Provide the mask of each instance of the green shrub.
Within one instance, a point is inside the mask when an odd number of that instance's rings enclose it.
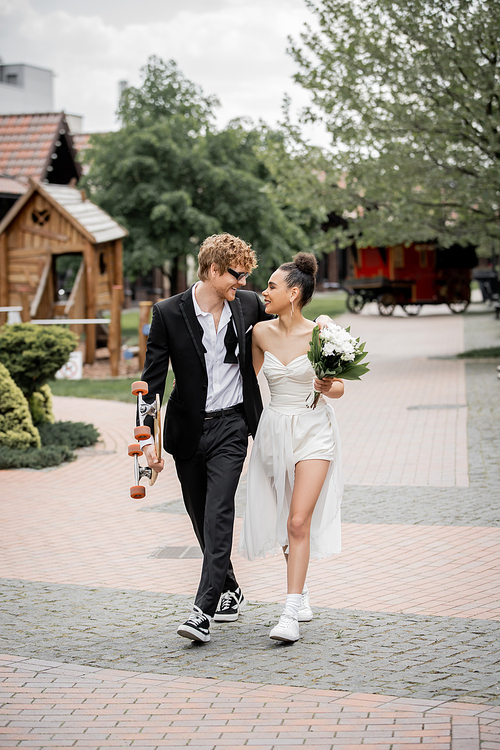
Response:
[[[77,448],[90,446],[95,444],[99,438],[99,431],[92,425],[81,422],[59,421],[52,424],[46,423],[39,426],[39,429],[42,445],[64,445],[73,450]]]
[[[0,331],[0,359],[5,365],[16,383],[28,399],[50,379],[54,378],[55,374],[67,361],[71,352],[76,348],[77,338],[73,333],[59,326],[41,326],[34,324],[23,323],[12,325],[6,325]]]
[[[28,468],[41,469],[50,466],[56,466],[65,461],[75,461],[76,455],[72,452],[77,448],[90,446],[96,443],[99,438],[99,433],[93,425],[80,422],[60,421],[55,423],[42,423],[39,427],[41,442],[41,447],[37,449],[31,448],[23,450],[16,447],[10,448],[0,446],[0,469]]]
[[[8,449],[16,449],[39,448],[41,443],[39,433],[33,423],[27,401],[4,365],[0,363],[0,447]]]
[[[33,392],[29,399],[29,406],[34,424],[38,426],[45,423],[52,423],[56,420],[53,414],[52,399],[52,392],[50,387],[47,383],[42,385],[39,390]]]
[[[12,469],[23,468],[42,469],[51,466],[56,466],[65,461],[72,461],[76,459],[75,454],[66,445],[52,445],[50,446],[43,446],[37,449],[29,449],[23,450],[0,447],[0,469]]]

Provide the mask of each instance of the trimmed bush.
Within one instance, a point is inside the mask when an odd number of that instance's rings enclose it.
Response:
[[[46,423],[39,426],[39,429],[42,445],[64,445],[73,450],[82,447],[90,446],[95,444],[99,438],[99,431],[92,425],[81,422],[59,421],[52,424]]]
[[[52,423],[56,420],[53,414],[52,399],[52,392],[50,386],[46,383],[31,395],[29,401],[29,406],[34,424],[38,426],[45,423]]]
[[[56,466],[65,461],[72,461],[77,458],[70,448],[64,445],[43,446],[37,449],[31,449],[23,450],[0,447],[0,469],[14,469],[23,468],[42,469],[51,466]]]
[[[41,444],[39,433],[33,423],[28,404],[21,390],[16,384],[5,366],[0,363],[0,447],[7,449],[18,449],[22,451],[28,448],[39,448]]]
[[[55,374],[67,361],[71,352],[76,348],[77,338],[73,333],[59,326],[51,326],[47,327],[26,323],[7,325],[0,330],[0,359],[5,365],[16,383],[28,399],[50,379],[54,378]]]

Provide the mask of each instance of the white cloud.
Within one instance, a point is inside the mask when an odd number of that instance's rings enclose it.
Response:
[[[140,82],[139,70],[151,54],[176,60],[184,74],[203,87],[206,94],[217,94],[222,104],[219,114],[220,125],[237,116],[261,117],[272,124],[279,118],[283,94],[287,91],[302,105],[308,96],[291,81],[296,65],[286,54],[287,38],[290,34],[297,38],[304,22],[312,20],[303,0],[220,0],[216,3],[187,0],[182,5],[172,2],[162,3],[162,13],[154,0],[141,3],[141,20],[137,21],[137,3],[110,1],[104,3],[107,12],[100,14],[97,0],[84,5],[66,0],[0,0],[0,52],[5,62],[25,62],[53,69],[56,74],[55,85],[56,108],[84,115],[86,130],[107,130],[116,126],[114,113],[117,105],[118,81],[124,79],[136,85]],[[147,13],[148,7],[159,14]]]

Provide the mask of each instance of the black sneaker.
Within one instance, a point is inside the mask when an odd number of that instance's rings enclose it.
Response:
[[[229,622],[236,621],[241,611],[245,607],[246,602],[240,588],[235,591],[227,591],[222,594],[219,601],[219,604],[214,616],[214,620],[220,622]]]
[[[204,642],[210,641],[210,635],[209,631],[210,623],[210,617],[203,613],[201,609],[194,605],[192,613],[186,622],[179,626],[177,630],[177,634],[195,641]]]

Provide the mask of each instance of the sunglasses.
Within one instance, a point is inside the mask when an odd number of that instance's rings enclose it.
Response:
[[[249,278],[250,273],[248,272],[238,272],[230,268],[227,268],[227,271],[238,281]]]

